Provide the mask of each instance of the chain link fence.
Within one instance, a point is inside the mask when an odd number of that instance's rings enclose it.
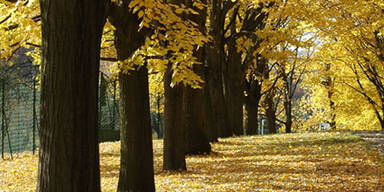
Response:
[[[33,60],[25,54],[29,51],[23,48],[11,62],[0,60],[0,150],[3,160],[5,155],[10,155],[13,159],[13,154],[25,151],[31,151],[35,153],[39,145],[40,107],[39,70],[38,66],[33,65]],[[101,70],[100,74],[99,83],[99,101],[98,105],[99,111],[99,142],[119,140],[120,125],[119,106],[119,90],[117,80],[108,76],[107,64],[103,63]],[[154,101],[151,105],[157,112],[151,112],[151,122],[153,130],[153,138],[162,138],[162,116],[160,108],[161,104],[160,99],[160,94],[155,95],[150,95],[151,100]]]
[[[3,159],[6,154],[12,156],[16,153],[26,151],[31,151],[35,153],[39,145],[39,140],[38,136],[40,115],[40,92],[37,79],[35,81],[37,74],[20,78],[21,77],[14,78],[8,75],[5,75],[6,72],[3,67],[3,72],[0,77],[0,151]],[[119,102],[118,89],[116,80],[110,79],[101,72],[99,84],[99,122],[100,134],[99,141],[115,141],[119,139]],[[34,66],[29,65],[29,69]]]
[[[1,153],[3,158],[5,153],[11,154],[28,150],[35,151],[38,144],[38,138],[39,110],[38,105],[40,96],[37,90],[24,84],[16,84],[17,86],[13,89],[7,88],[5,81],[1,81],[0,91],[1,101],[1,114],[0,119],[1,131],[1,135],[0,139],[1,143]]]

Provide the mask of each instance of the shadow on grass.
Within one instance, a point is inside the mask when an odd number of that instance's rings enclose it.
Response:
[[[246,191],[276,190],[295,191],[299,190],[310,191],[355,191],[360,189],[364,191],[376,191],[384,188],[384,181],[378,181],[380,174],[374,172],[374,165],[361,156],[361,153],[353,150],[364,142],[355,136],[344,136],[320,137],[294,137],[282,138],[275,136],[223,139],[213,145],[214,152],[207,156],[201,155],[187,157],[187,171],[181,172],[169,172],[162,171],[162,154],[160,148],[154,149],[154,165],[157,184],[168,183],[174,178],[184,184],[199,182],[204,188],[187,188],[199,191],[215,191],[219,189],[226,191],[237,191],[237,186]],[[102,177],[118,177],[119,165],[101,165]]]

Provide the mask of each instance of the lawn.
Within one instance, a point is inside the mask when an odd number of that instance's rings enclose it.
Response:
[[[187,165],[188,171],[180,173],[165,172],[161,170],[162,164],[162,141],[154,140],[155,183],[157,191],[299,191],[384,191],[384,160],[358,137],[347,133],[306,133],[301,134],[242,137],[221,139],[212,146],[214,153],[208,156],[192,156],[187,158]],[[22,153],[14,160],[0,161],[0,191],[34,191],[36,183],[37,165],[37,156],[29,153]],[[119,142],[101,144],[101,175],[102,191],[116,191],[119,169]]]

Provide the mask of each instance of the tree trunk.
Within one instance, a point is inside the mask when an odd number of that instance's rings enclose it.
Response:
[[[209,142],[217,142],[218,140],[219,135],[219,131],[217,126],[215,126],[214,119],[214,115],[212,112],[212,105],[211,98],[209,92],[209,87],[207,84],[207,82],[205,82],[205,83],[203,86],[203,93],[204,97],[203,104],[203,112],[205,119],[203,122],[204,123],[203,128],[204,126],[204,132],[207,137]],[[203,76],[207,77],[207,75],[205,75]]]
[[[119,72],[120,94],[120,129],[121,151],[120,173],[118,187],[118,192],[146,192],[155,191],[154,178],[152,138],[152,133],[150,117],[149,98],[148,73],[147,67],[144,65],[136,67],[136,70],[127,73]],[[124,1],[119,7],[115,7],[111,10],[112,14],[110,17],[112,24],[116,27],[115,42],[118,59],[122,61],[131,57],[133,53],[145,43],[146,34],[145,29],[138,31],[140,22],[136,15],[129,13],[128,2]]]
[[[247,115],[246,128],[246,134],[249,135],[254,135],[258,134],[259,130],[258,121],[258,117],[259,105],[261,97],[261,85],[258,80],[251,80],[251,82],[249,82],[248,81],[246,91],[247,89],[246,106]]]
[[[328,124],[330,124],[330,128],[333,130],[336,130],[336,116],[335,107],[335,103],[332,99],[333,92],[330,90],[328,90],[328,95],[330,103],[331,119],[330,123]]]
[[[98,77],[100,54],[100,44],[104,20],[105,0],[89,0],[79,1],[71,0],[63,1],[41,0],[42,30],[42,78],[41,101],[41,116],[39,161],[38,182],[37,191],[44,192],[95,192],[100,191],[99,157],[98,138]]]
[[[205,139],[206,137],[208,142],[217,142],[219,135],[219,128],[215,125],[214,114],[212,109],[213,105],[210,95],[210,87],[208,83],[209,79],[209,74],[207,62],[206,57],[206,45],[202,48],[196,48],[195,55],[202,64],[200,65],[194,66],[194,70],[205,82],[202,89],[198,90],[193,90],[187,87],[187,92],[189,92],[191,98],[195,104],[190,103],[190,105],[194,105],[195,109],[193,110],[196,120],[191,119],[191,122],[195,123],[196,128],[197,132],[193,133],[191,132],[187,133],[191,139],[191,140],[187,146],[187,153],[193,153],[193,151],[208,151],[208,147]],[[185,5],[190,8],[199,13],[199,15],[191,14],[186,17],[199,25],[199,29],[202,34],[207,34],[207,29],[206,27],[208,15],[207,8],[199,9],[193,6],[193,0],[184,0]],[[198,142],[199,138],[203,134],[205,135],[199,146],[196,142],[195,147],[192,143],[193,141]],[[202,3],[208,7],[208,0],[201,0],[201,4]],[[203,133],[200,133],[201,130]],[[209,150],[210,152],[210,145]]]
[[[185,126],[186,140],[187,141],[186,146],[186,154],[191,154],[195,155],[200,154],[209,154],[211,151],[211,146],[209,142],[207,137],[203,131],[203,126],[204,126],[203,122],[204,120],[203,107],[201,104],[203,101],[203,93],[201,89],[193,89],[188,86],[184,87],[183,94],[183,114],[185,115],[183,125]]]
[[[177,85],[173,88],[169,86],[172,78],[172,72],[168,66],[165,76],[165,100],[164,123],[164,170],[173,170],[178,171],[186,169],[185,160],[185,154],[205,154],[210,153],[211,147],[207,138],[202,129],[204,120],[203,107],[201,103],[203,100],[203,93],[201,89],[192,89],[191,87],[182,85]]]
[[[327,75],[326,86],[328,95],[330,111],[331,119],[329,123],[330,125],[330,129],[335,130],[336,130],[336,118],[335,107],[335,103],[333,100],[334,88],[333,81],[332,77],[328,76]],[[330,64],[326,64],[326,70],[328,73],[331,69],[331,65]]]
[[[288,101],[286,101],[284,105],[285,107],[286,122],[285,123],[286,133],[292,133],[292,103],[290,98]]]
[[[254,101],[251,100],[255,100],[248,97],[250,96],[248,96],[246,100],[247,122],[246,120],[246,134],[249,135],[254,135],[258,134],[258,102]]]
[[[163,142],[164,140],[163,169],[166,170],[170,170],[179,171],[186,170],[185,153],[186,152],[185,145],[185,132],[183,122],[183,112],[182,108],[183,102],[183,89],[182,85],[178,84],[173,87],[170,86],[172,80],[172,76],[171,63],[169,63],[168,67],[164,76],[164,93],[165,97],[164,116],[164,135]]]
[[[383,118],[379,118],[380,125],[381,127],[381,129],[384,133],[384,119]],[[384,111],[383,109],[382,111]]]
[[[380,123],[381,129],[384,133],[384,116],[379,113],[376,112],[376,115]],[[384,101],[382,98],[381,103],[381,111],[383,115],[384,113]]]
[[[277,133],[276,124],[276,117],[274,105],[274,94],[272,93],[268,93],[266,96],[265,101],[266,107],[267,105],[266,113],[268,125],[268,128],[269,134],[273,134]]]
[[[136,71],[130,71],[129,74],[119,74],[120,90],[120,128],[121,152],[120,173],[119,178],[118,191],[124,192],[126,191],[139,192],[144,192],[155,191],[153,163],[152,134],[150,123],[149,101],[148,78],[147,68],[144,66]]]
[[[220,137],[228,137],[232,136],[232,131],[230,130],[230,126],[225,100],[223,89],[222,68],[222,59],[223,55],[219,52],[221,52],[219,47],[212,45],[207,47],[207,52],[208,74],[206,80],[206,85],[209,92],[209,97],[211,106],[208,112],[212,113],[213,121],[211,126],[215,127],[216,131],[217,129]]]
[[[194,89],[187,85],[188,86],[184,86],[183,109],[185,116],[183,125],[185,125],[186,137],[186,154],[209,154],[211,151],[211,146],[209,142],[208,138],[204,131],[207,119],[204,113],[204,93],[203,89]],[[199,9],[193,6],[193,0],[184,0],[184,4],[189,8],[199,13],[198,15],[194,14],[190,14],[185,17],[199,25],[199,29],[202,34],[206,34],[207,10],[206,8],[202,9]],[[194,72],[204,79],[204,73],[205,49],[196,47],[194,55],[202,64],[193,66]],[[202,0],[201,3],[207,4],[206,0]]]
[[[209,102],[210,106],[206,112],[209,113],[212,118],[211,124],[207,125],[218,131],[218,137],[230,137],[233,133],[230,127],[229,119],[226,105],[225,101],[225,97],[223,89],[223,65],[225,61],[224,46],[224,32],[225,16],[224,11],[220,4],[224,2],[213,0],[215,1],[211,1],[210,18],[209,17],[210,23],[209,34],[212,38],[211,42],[206,45],[206,58],[207,70],[205,79],[209,97],[210,101]]]
[[[237,52],[236,42],[231,42],[229,49],[229,53],[227,67],[224,74],[226,95],[226,100],[229,120],[230,124],[230,128],[234,135],[243,135],[243,105],[244,101],[243,87],[242,83],[243,81],[243,74],[241,64],[241,54]]]

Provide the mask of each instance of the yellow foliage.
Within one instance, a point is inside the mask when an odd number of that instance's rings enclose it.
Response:
[[[0,29],[1,33],[0,40],[0,58],[10,59],[20,47],[24,47],[28,48],[32,46],[39,46],[41,43],[40,13],[39,2],[38,0],[21,0],[16,3],[11,3],[8,1],[0,0]],[[32,56],[37,56],[37,60],[40,55],[38,54],[32,54]]]
[[[378,161],[383,160],[377,153],[370,150],[359,138],[348,133],[311,133],[245,137],[222,139],[212,145],[214,153],[207,156],[191,156],[186,158],[188,171],[179,173],[162,171],[162,140],[154,140],[154,162],[156,187],[157,191],[236,191],[240,192],[257,191],[381,191],[384,187],[384,165]],[[7,191],[14,192],[35,190],[37,174],[37,156],[27,152],[19,154],[15,160],[0,160],[0,191]],[[116,191],[119,173],[120,151],[120,142],[100,144],[101,182],[102,192]]]

